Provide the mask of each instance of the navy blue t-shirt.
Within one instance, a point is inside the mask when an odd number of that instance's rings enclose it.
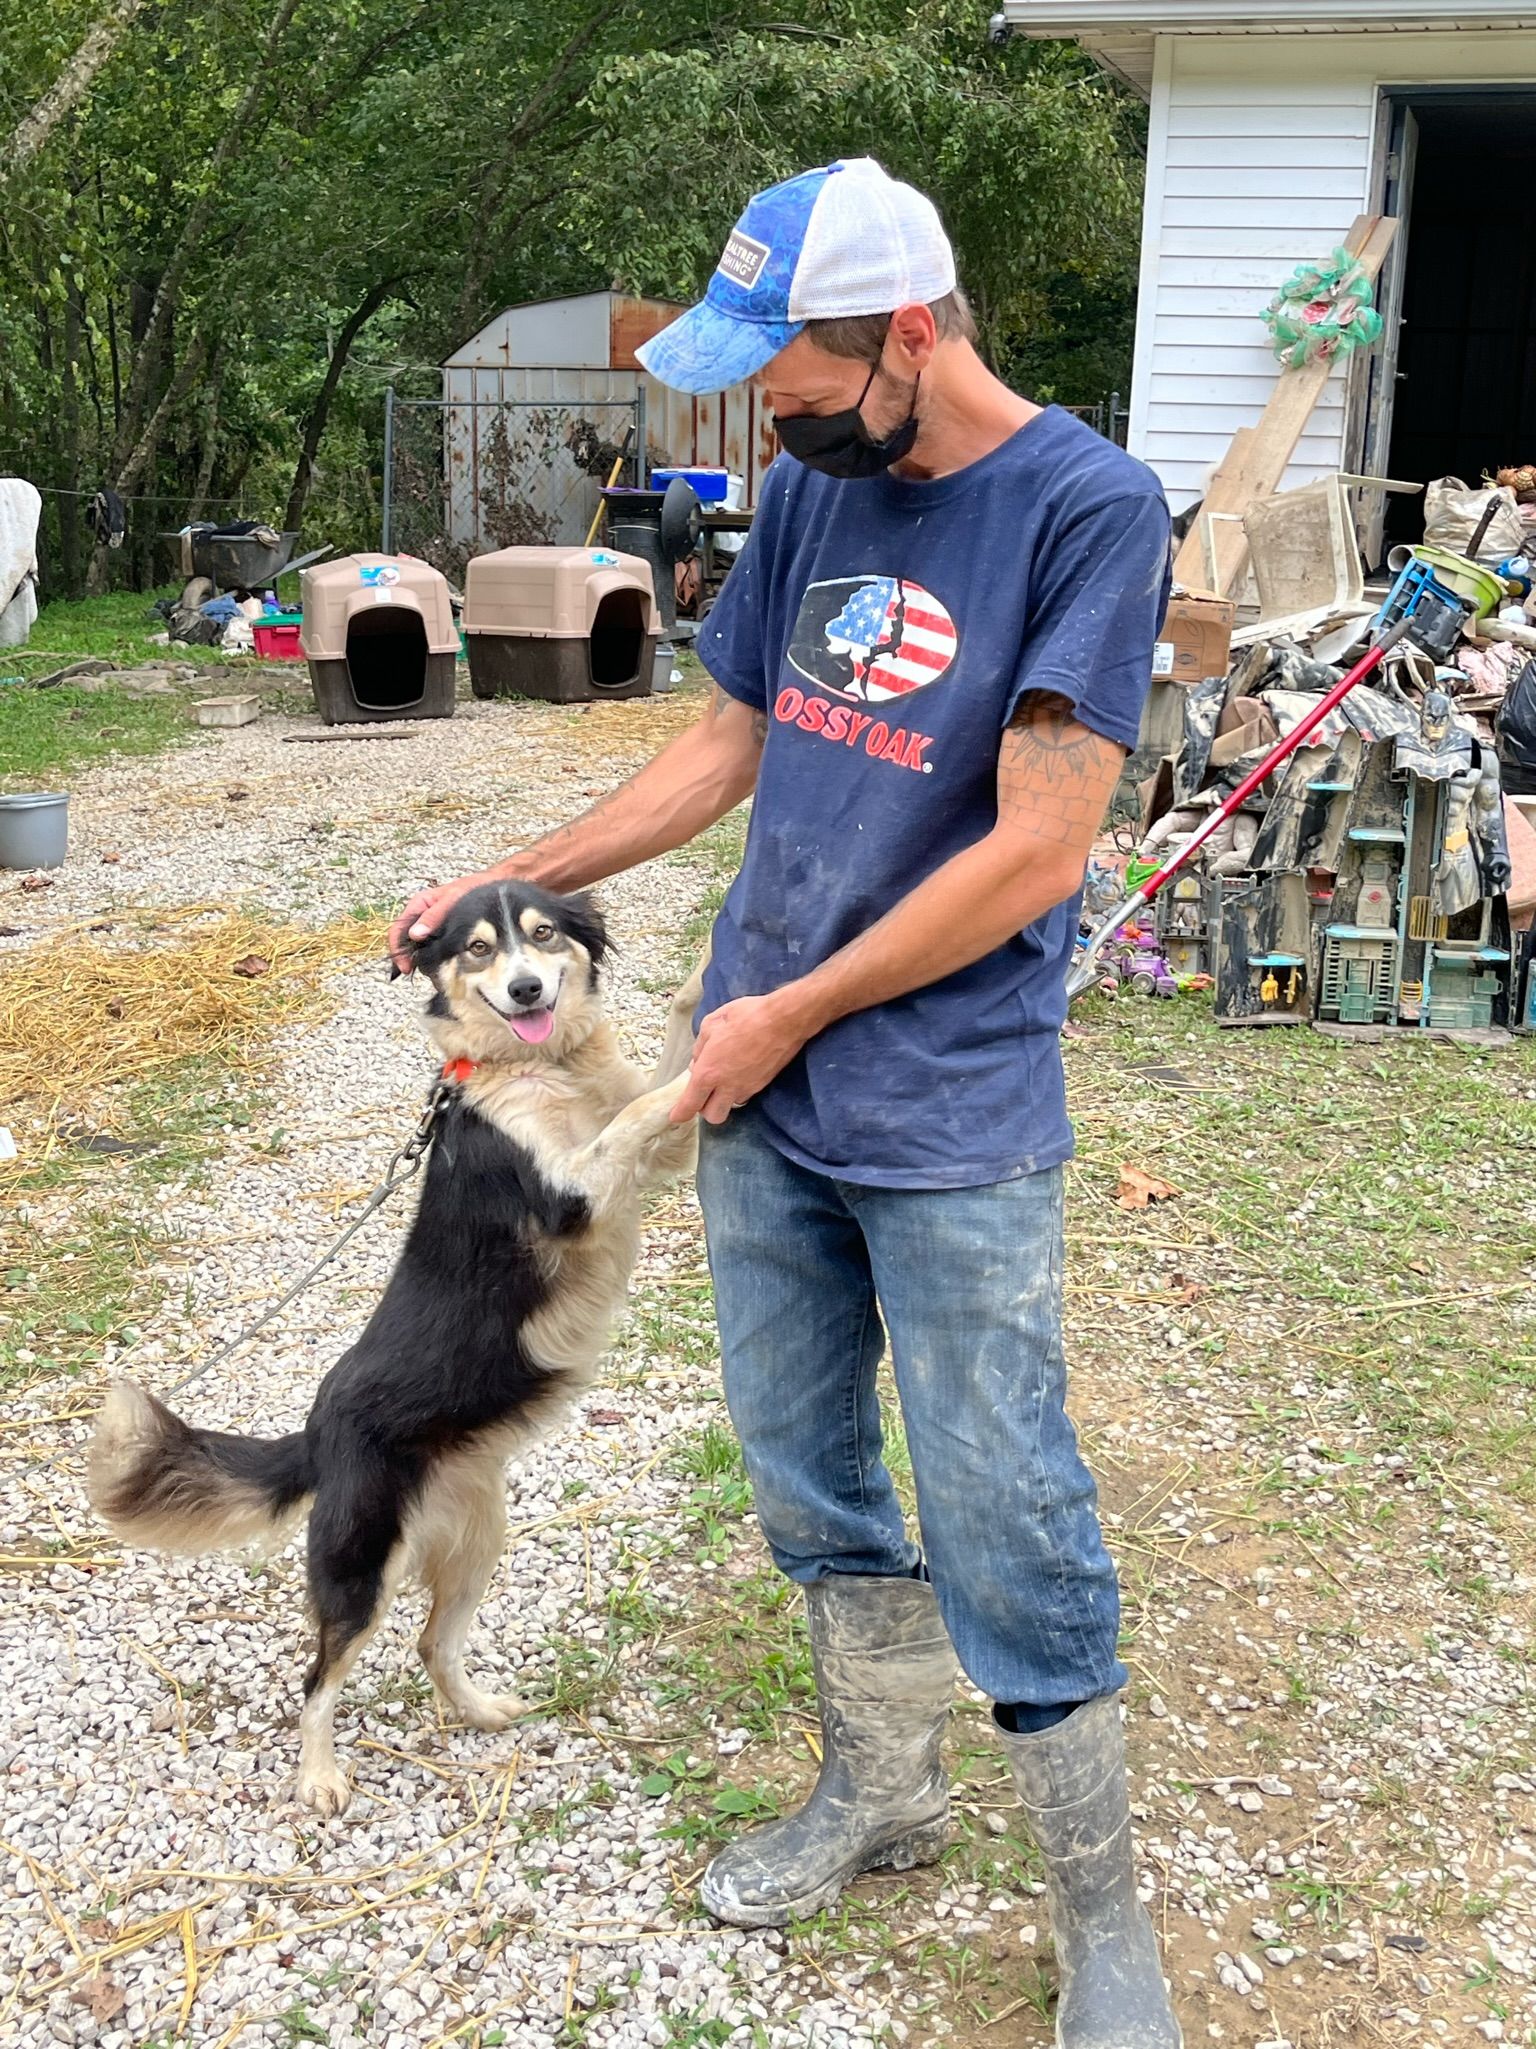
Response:
[[[719,913],[701,1013],[802,977],[866,930],[931,873],[995,827],[999,738],[1024,692],[1051,692],[1072,702],[1081,723],[1132,749],[1168,591],[1169,516],[1159,483],[1146,468],[1065,412],[1050,407],[975,465],[933,480],[834,481],[781,454],[765,478],[751,534],[697,640],[699,656],[723,690],[769,717],[743,867]],[[900,1188],[957,1188],[1013,1178],[1060,1162],[1072,1154],[1059,1043],[1078,908],[1076,897],[974,964],[895,1000],[846,1016],[816,1038],[754,1101],[772,1141],[793,1161],[852,1183]]]

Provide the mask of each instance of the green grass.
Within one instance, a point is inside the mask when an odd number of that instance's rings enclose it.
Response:
[[[216,648],[158,644],[154,638],[165,631],[166,621],[153,607],[158,600],[177,598],[182,585],[178,582],[146,593],[116,592],[93,598],[52,601],[41,608],[26,649],[0,650],[0,675],[18,672],[33,674],[75,659],[100,658],[119,665],[188,660],[202,666],[238,660]],[[298,577],[282,578],[278,594],[282,602],[297,604]]]
[[[139,1319],[164,1300],[165,1280],[151,1270],[165,1252],[150,1195],[171,1178],[195,1184],[225,1142],[224,1126],[247,1127],[261,1108],[255,1097],[231,1100],[224,1064],[202,1057],[185,1061],[127,1092],[113,1136],[151,1149],[137,1155],[97,1156],[65,1144],[43,1164],[8,1180],[5,1200],[14,1205],[0,1282],[0,1388],[52,1372],[78,1376],[97,1363],[106,1343],[132,1343]],[[61,1227],[49,1198],[70,1196],[69,1222]]]
[[[1370,1420],[1379,1450],[1401,1452],[1415,1478],[1497,1484],[1524,1505],[1536,1502],[1536,1339],[1529,1317],[1529,1265],[1536,1201],[1528,1163],[1536,1153],[1536,1040],[1488,1050],[1428,1043],[1405,1031],[1376,1046],[1300,1031],[1281,1034],[1219,1030],[1202,1005],[1085,1004],[1086,1037],[1069,1042],[1067,1071],[1080,1144],[1069,1193],[1070,1277],[1077,1303],[1098,1311],[1073,1337],[1076,1356],[1099,1357],[1106,1372],[1129,1344],[1160,1358],[1169,1388],[1194,1388],[1208,1368],[1242,1390],[1253,1435],[1273,1448],[1275,1465],[1240,1476],[1253,1484],[1295,1487],[1278,1463],[1320,1424],[1291,1391],[1298,1379],[1346,1385]],[[1329,1477],[1334,1503],[1308,1533],[1325,1541],[1333,1525],[1380,1509],[1380,1478],[1368,1469]],[[1171,1181],[1181,1193],[1161,1209],[1125,1217],[1112,1202],[1121,1163],[1133,1162]],[[1136,1066],[1151,1061],[1180,1068],[1199,1088],[1188,1095],[1151,1086]],[[1170,1270],[1199,1300],[1169,1309]],[[1137,1310],[1137,1290],[1162,1291],[1159,1307]]]
[[[170,589],[159,593],[114,593],[98,598],[54,602],[42,607],[27,648],[0,650],[0,790],[25,789],[61,779],[77,766],[110,754],[152,754],[197,736],[189,721],[184,691],[140,699],[116,688],[89,690],[62,685],[38,691],[26,685],[75,661],[90,658],[125,667],[188,662],[203,670],[236,662],[215,648],[157,644],[155,637],[165,631],[165,620],[152,609],[155,597],[176,594]]]
[[[0,689],[0,790],[14,791],[66,783],[71,773],[90,762],[113,755],[143,755],[161,752],[199,736],[190,722],[184,693],[137,697],[119,689],[88,691],[64,685],[41,691],[24,688]]]
[[[742,863],[745,850],[750,808],[744,805],[731,812],[679,852],[667,858],[675,863],[704,868],[709,877],[701,898],[680,932],[677,944],[680,971],[690,970],[710,933],[721,904]]]
[[[182,648],[171,650],[156,645],[152,636],[165,632],[165,620],[152,609],[157,597],[174,598],[180,586],[150,593],[119,592],[80,600],[57,600],[42,606],[26,648],[0,652],[0,673],[9,673],[13,665],[33,674],[72,659],[99,658],[118,664],[204,656],[212,650]]]

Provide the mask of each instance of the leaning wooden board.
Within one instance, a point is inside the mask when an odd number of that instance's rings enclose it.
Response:
[[[1254,427],[1239,429],[1211,480],[1197,520],[1181,546],[1173,568],[1176,582],[1229,595],[1236,587],[1247,562],[1247,545],[1240,514],[1256,499],[1274,494],[1334,368],[1331,357],[1293,369],[1282,370],[1263,413]],[[1356,219],[1344,243],[1373,282],[1380,272],[1399,225],[1395,217],[1362,215]]]

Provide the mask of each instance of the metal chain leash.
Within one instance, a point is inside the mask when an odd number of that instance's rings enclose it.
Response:
[[[416,1177],[431,1142],[446,1101],[456,1092],[453,1084],[441,1078],[435,1081],[413,1133],[392,1155],[383,1177],[368,1198],[362,1210],[328,1248],[259,1318],[168,1389],[165,1398],[175,1395],[219,1365],[274,1320],[285,1307],[297,1297],[338,1254],[397,1189]]]

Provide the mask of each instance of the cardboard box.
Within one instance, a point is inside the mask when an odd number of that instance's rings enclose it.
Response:
[[[1230,665],[1230,643],[1235,615],[1234,603],[1213,597],[1185,595],[1172,598],[1159,634],[1153,661],[1153,679],[1189,685],[1214,676],[1226,676]]]
[[[1519,931],[1528,928],[1536,918],[1536,804],[1533,800],[1504,797],[1504,808],[1506,831],[1513,874],[1507,893],[1512,930]]]

